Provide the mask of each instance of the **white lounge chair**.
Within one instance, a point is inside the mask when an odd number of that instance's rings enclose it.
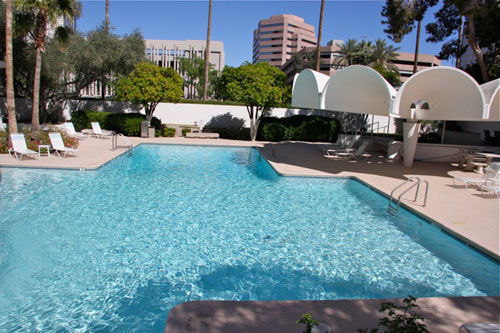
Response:
[[[363,141],[360,146],[356,149],[334,150],[330,150],[329,149],[328,154],[324,155],[325,158],[336,159],[349,159],[362,157],[365,150],[369,143],[369,141]]]
[[[76,132],[74,125],[72,122],[68,122],[64,124],[64,128],[66,132],[67,132],[69,136],[79,139],[83,139],[85,136],[84,134],[80,132]]]
[[[26,142],[24,134],[20,133],[11,133],[10,137],[12,144],[13,147],[9,150],[9,155],[10,153],[11,157],[13,152],[15,158],[19,160],[20,158],[21,160],[24,155],[31,155],[35,157],[35,159],[38,153],[34,151],[27,148]]]
[[[490,191],[494,192],[499,200],[500,200],[500,186],[495,184],[489,185],[486,183],[479,188],[482,190],[483,190],[482,195],[483,196],[486,191]]]
[[[320,146],[323,151],[324,155],[330,155],[329,151],[330,152],[338,151],[338,150],[342,151],[346,151],[352,148],[357,140],[348,140],[344,141],[339,135],[339,137],[335,143],[328,145],[322,145]]]
[[[63,158],[64,156],[65,158],[68,153],[73,153],[71,154],[75,155],[74,153],[78,151],[78,149],[70,148],[72,147],[67,147],[65,146],[62,138],[60,133],[58,132],[52,132],[48,134],[51,142],[51,144],[56,153],[59,157],[62,156],[58,153],[63,151]]]
[[[100,126],[99,122],[91,122],[93,133],[94,136],[101,138],[108,137],[113,135],[113,132],[111,131],[102,130]]]
[[[500,172],[500,162],[494,162],[489,166],[487,167],[482,177],[471,178],[461,177],[453,177],[453,183],[455,187],[456,185],[455,180],[459,181],[464,182],[466,190],[467,189],[469,189],[467,185],[474,185],[478,186],[485,184],[490,178],[494,178],[498,176]]]

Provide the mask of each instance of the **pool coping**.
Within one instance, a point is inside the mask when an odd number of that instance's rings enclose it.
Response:
[[[142,145],[172,145],[202,147],[216,147],[239,148],[249,148],[256,149],[260,155],[277,174],[282,177],[311,178],[338,179],[351,179],[357,181],[387,198],[390,198],[390,194],[379,188],[375,185],[364,180],[355,175],[340,176],[330,175],[312,175],[287,173],[279,170],[271,160],[267,159],[263,145],[268,144],[268,142],[245,142],[244,146],[238,141],[232,142],[225,142],[222,144],[216,144],[208,142],[170,142],[144,141],[140,140],[132,146],[132,150]],[[427,222],[437,227],[443,232],[468,246],[498,263],[500,263],[500,254],[490,250],[480,244],[453,230],[437,220],[414,208],[402,201],[401,206],[423,219]],[[64,166],[66,167],[56,166],[38,166],[26,165],[22,166],[5,164],[0,164],[1,168],[17,168],[40,169],[49,169],[75,171],[96,171],[122,156],[128,153],[128,150],[123,150],[116,155],[111,157],[96,165],[85,167],[80,166],[76,167]],[[207,140],[205,139],[194,139],[197,140]]]

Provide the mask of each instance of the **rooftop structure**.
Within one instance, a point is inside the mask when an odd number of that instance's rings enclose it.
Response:
[[[295,53],[306,47],[314,47],[318,44],[313,26],[305,23],[303,18],[293,15],[278,15],[272,16],[268,19],[259,20],[258,28],[254,30],[253,47],[253,64],[267,60],[273,66],[280,67]]]

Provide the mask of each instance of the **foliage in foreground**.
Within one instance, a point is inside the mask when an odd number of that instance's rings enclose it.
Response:
[[[301,319],[297,321],[297,324],[304,324],[305,326],[303,333],[311,333],[314,326],[318,326],[319,324],[317,320],[312,319],[312,317],[311,313],[307,313],[303,314]]]
[[[422,315],[417,314],[411,311],[420,308],[416,303],[416,298],[409,296],[403,300],[404,306],[395,305],[389,302],[381,304],[379,311],[379,313],[387,312],[387,316],[379,320],[378,326],[385,328],[384,332],[393,333],[423,333],[428,332],[427,326],[423,323],[424,319]],[[361,333],[376,333],[380,330],[377,327],[370,330],[364,329],[357,330]]]
[[[181,100],[183,93],[183,81],[180,75],[172,68],[161,68],[153,64],[142,62],[136,65],[134,70],[128,76],[117,81],[115,89],[117,99],[123,101],[129,101],[137,105],[142,105],[145,109],[147,121],[151,121],[154,112],[158,104],[162,102],[172,102],[176,103]]]
[[[26,140],[27,148],[34,151],[38,151],[38,145],[51,145],[50,141],[49,136],[49,131],[40,131],[40,134],[37,139],[32,139],[30,135],[32,131],[23,131]],[[78,139],[69,136],[66,132],[59,130],[51,130],[50,132],[58,132],[61,134],[64,143],[66,147],[78,148],[79,144]],[[0,154],[8,154],[8,149],[13,147],[9,143],[9,133],[5,131],[0,133]]]

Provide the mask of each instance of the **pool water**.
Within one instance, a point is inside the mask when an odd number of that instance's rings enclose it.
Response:
[[[436,227],[403,209],[396,219],[386,214],[387,199],[354,180],[284,177],[278,176],[254,148],[141,145],[134,150],[133,157],[122,156],[96,171],[3,169],[0,191],[0,331],[162,331],[169,311],[174,305],[191,300],[310,300],[401,297],[499,295],[499,264],[443,233]]]

